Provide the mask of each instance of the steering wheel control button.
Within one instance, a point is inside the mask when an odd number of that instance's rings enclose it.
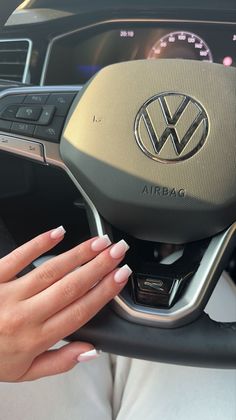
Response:
[[[2,150],[33,159],[41,162],[45,162],[43,145],[39,143],[25,140],[3,135],[0,135],[0,150]]]
[[[50,95],[47,101],[47,104],[52,105],[54,105],[56,108],[56,115],[59,116],[66,116],[69,109],[75,96],[75,93],[54,93]]]
[[[31,104],[42,105],[46,103],[48,96],[48,94],[30,94],[25,97],[24,103],[29,104]]]
[[[137,259],[133,259],[133,264],[137,266],[135,269],[136,273],[132,280],[133,290],[133,294],[135,302],[141,304],[156,307],[163,307],[170,308],[176,302],[185,286],[190,283],[199,266],[202,259],[202,255],[209,242],[208,240],[198,242],[185,245],[182,250],[170,245],[166,247],[162,244],[156,245],[153,249],[149,244],[148,253],[144,253],[148,243],[144,242],[139,247],[139,252],[142,256]],[[160,253],[158,261],[153,253],[154,250]],[[167,253],[166,257],[163,256]]]
[[[44,105],[43,108],[43,110],[38,121],[37,120],[37,124],[44,125],[48,125],[50,123],[53,116],[55,112],[55,106],[51,105]]]
[[[143,104],[138,113],[135,122],[135,135],[137,143],[141,150],[150,158],[159,162],[166,163],[182,161],[189,158],[199,151],[205,142],[208,134],[209,122],[206,112],[200,103],[189,96],[172,92],[155,95],[149,99]],[[170,141],[172,145],[168,144]]]
[[[11,131],[17,134],[25,135],[30,136],[32,136],[35,128],[35,125],[30,124],[21,122],[13,122],[11,129]]]
[[[42,112],[42,107],[40,106],[25,106],[19,108],[16,114],[16,118],[27,120],[31,120],[36,121],[38,120]]]
[[[8,95],[0,99],[0,112],[2,115],[2,111],[8,107],[10,105],[20,104],[24,101],[25,95]]]
[[[34,133],[34,137],[41,139],[42,139],[53,142],[59,142],[62,130],[64,123],[64,118],[62,117],[54,117],[52,122],[50,125],[46,126],[41,126],[37,125],[35,130]]]
[[[0,130],[3,131],[10,131],[10,130],[12,123],[11,121],[4,120],[0,119]]]
[[[135,287],[135,300],[139,303],[150,306],[158,307],[161,306],[166,307],[170,307],[172,304],[179,286],[180,281],[178,279],[168,278],[158,278],[150,277],[142,275],[137,275],[136,280],[137,287]]]
[[[15,118],[16,116],[16,114],[18,110],[18,105],[11,105],[9,106],[3,111],[1,115],[3,119],[4,118],[8,119],[10,120]]]

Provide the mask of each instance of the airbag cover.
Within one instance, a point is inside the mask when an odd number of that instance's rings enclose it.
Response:
[[[177,60],[142,60],[121,63],[106,67],[87,83],[75,100],[67,120],[61,143],[61,154],[64,161],[103,217],[118,228],[139,238],[164,242],[179,243],[196,240],[215,234],[222,230],[235,221],[236,211],[236,68],[226,68],[222,65],[190,60]]]

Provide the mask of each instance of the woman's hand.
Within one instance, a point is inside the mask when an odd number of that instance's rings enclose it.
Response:
[[[126,283],[131,272],[128,266],[117,269],[118,264],[122,261],[128,248],[124,240],[112,246],[108,236],[93,238],[66,252],[49,260],[31,272],[17,279],[16,275],[39,256],[52,248],[62,240],[65,232],[63,228],[59,228],[42,234],[15,250],[10,254],[0,260],[0,381],[15,382],[31,380],[46,376],[68,371],[80,361],[89,359],[97,353],[89,343],[71,343],[57,350],[47,350],[53,345],[85,324],[107,303],[120,292]]]

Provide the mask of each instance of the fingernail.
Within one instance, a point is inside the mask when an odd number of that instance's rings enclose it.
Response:
[[[123,266],[115,273],[114,277],[114,281],[117,283],[122,283],[126,281],[132,273],[132,271],[130,267],[127,264]]]
[[[121,258],[126,252],[129,248],[129,245],[123,240],[122,240],[117,243],[111,248],[110,253],[111,257],[117,259]]]
[[[63,226],[59,226],[50,233],[50,237],[53,239],[58,239],[62,237],[63,237],[66,232],[66,231]]]
[[[80,354],[77,358],[78,361],[81,362],[89,361],[94,359],[98,357],[101,353],[101,351],[98,351],[95,349],[88,351]]]
[[[106,248],[110,245],[111,245],[111,241],[107,234],[94,240],[91,245],[91,249],[94,251],[101,251]]]

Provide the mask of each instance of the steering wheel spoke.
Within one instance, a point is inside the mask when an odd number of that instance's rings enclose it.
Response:
[[[228,260],[236,244],[236,222],[230,228],[208,240],[185,244],[183,254],[175,262],[166,264],[161,261],[156,263],[150,261],[150,254],[154,251],[150,249],[150,253],[147,257],[149,260],[147,263],[140,253],[136,256],[137,265],[135,266],[134,259],[128,260],[131,266],[135,267],[132,282],[132,288],[125,287],[121,295],[115,298],[114,308],[117,313],[126,319],[130,321],[145,325],[156,326],[162,328],[174,328],[182,326],[194,321],[201,315]],[[177,251],[163,261],[167,261],[176,254],[179,255]],[[145,248],[145,241],[141,248]],[[152,245],[156,247],[157,243]]]
[[[12,87],[6,86],[0,93],[0,150],[34,160],[44,164],[53,164],[59,166],[64,166],[60,156],[59,147],[62,130],[64,126],[69,109],[75,96],[81,88],[81,86],[37,87]]]

